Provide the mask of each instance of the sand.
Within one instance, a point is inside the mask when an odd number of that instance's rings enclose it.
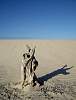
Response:
[[[24,99],[31,100],[37,100],[38,97],[38,100],[72,100],[76,100],[76,64],[76,41],[74,40],[0,40],[0,81],[1,87],[3,86],[3,89],[1,90],[0,88],[0,92],[7,87],[7,90],[12,91],[17,91],[17,92],[21,98],[16,98],[15,100],[17,99],[22,100],[26,100]],[[19,82],[21,79],[21,65],[22,55],[25,51],[26,47],[27,44],[31,46],[32,47],[36,46],[36,52],[35,56],[39,63],[38,67],[36,71],[36,76],[37,74],[38,78],[44,82],[44,85],[36,89],[31,89],[31,90],[33,94],[28,93],[26,96],[21,97],[21,94],[23,94],[23,92],[19,92],[19,91],[11,89],[13,88],[8,88],[8,87],[5,83],[15,82]],[[0,97],[3,98],[4,96],[3,97],[0,93]],[[64,68],[62,68],[66,65],[68,65]],[[12,100],[12,96],[11,99],[9,100]],[[7,98],[4,99],[7,100]],[[3,85],[1,84],[5,84]],[[0,100],[2,100],[1,98]],[[63,88],[64,87],[66,88]],[[5,94],[5,91],[4,92]],[[12,95],[13,97],[13,94]],[[28,95],[30,96],[27,96]]]

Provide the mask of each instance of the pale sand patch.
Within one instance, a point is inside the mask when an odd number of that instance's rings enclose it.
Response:
[[[76,70],[76,41],[70,40],[64,40],[66,41],[62,40],[0,40],[0,77],[3,77],[5,80],[7,75],[7,80],[14,81],[19,81],[21,78],[21,67],[22,55],[25,51],[26,46],[27,44],[33,47],[36,46],[36,57],[39,63],[39,65],[36,71],[37,76],[40,76],[45,75],[58,69],[62,67],[66,64],[69,66],[67,67],[75,66],[71,69],[69,70],[67,70],[71,73],[65,76],[66,75],[57,75],[56,78],[67,79],[76,79],[76,74],[75,76]]]

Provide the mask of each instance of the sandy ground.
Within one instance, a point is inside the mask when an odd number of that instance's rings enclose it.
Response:
[[[0,40],[0,85],[0,100],[37,100],[38,97],[38,100],[76,100],[76,41],[74,40],[37,40]],[[31,93],[33,94],[29,93],[25,96],[24,94],[26,93],[21,92],[21,90],[10,88],[10,84],[9,86],[7,85],[11,82],[19,82],[21,79],[21,70],[20,72],[21,65],[22,55],[25,51],[26,47],[27,44],[31,46],[32,47],[36,46],[36,53],[35,55],[39,63],[39,65],[36,71],[36,73],[38,77],[44,84],[43,86],[28,90],[33,92]],[[9,90],[9,92],[6,92],[6,90]],[[15,95],[16,92],[16,97],[14,97]],[[11,95],[13,95],[10,97],[8,96]],[[2,98],[6,97],[5,98],[5,99]],[[6,96],[3,95],[5,94]],[[8,93],[9,95],[7,95]],[[4,94],[1,94],[2,93]]]

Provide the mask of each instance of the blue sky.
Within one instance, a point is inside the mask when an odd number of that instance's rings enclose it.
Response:
[[[76,0],[0,0],[0,39],[18,38],[31,39],[76,39]]]

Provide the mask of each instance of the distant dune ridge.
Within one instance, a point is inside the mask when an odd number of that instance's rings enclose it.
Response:
[[[76,96],[76,41],[74,40],[0,40],[0,99],[3,100],[5,97],[6,99],[4,100],[7,100],[7,98],[11,98],[9,99],[12,100],[12,98],[15,98],[15,95],[12,93],[16,93],[16,99],[21,100],[25,100],[25,98],[27,98],[31,100],[36,100],[38,97],[38,100],[43,100],[51,99],[55,100],[55,98],[58,98],[58,100],[75,100]],[[28,45],[32,47],[36,46],[36,50],[35,55],[37,59],[39,64],[36,70],[36,74],[39,80],[39,81],[43,83],[41,87],[33,88],[31,94],[25,96],[20,90],[14,89],[12,89],[8,86],[10,86],[8,83],[11,82],[15,82],[13,83],[20,82],[21,80],[21,74],[22,56],[24,52],[25,54],[26,46],[27,45]],[[3,85],[1,85],[5,83],[7,83],[7,84]],[[21,97],[21,93],[23,96]],[[3,95],[6,94],[6,96]],[[19,98],[23,98],[21,99]],[[7,90],[9,91],[6,91]]]

